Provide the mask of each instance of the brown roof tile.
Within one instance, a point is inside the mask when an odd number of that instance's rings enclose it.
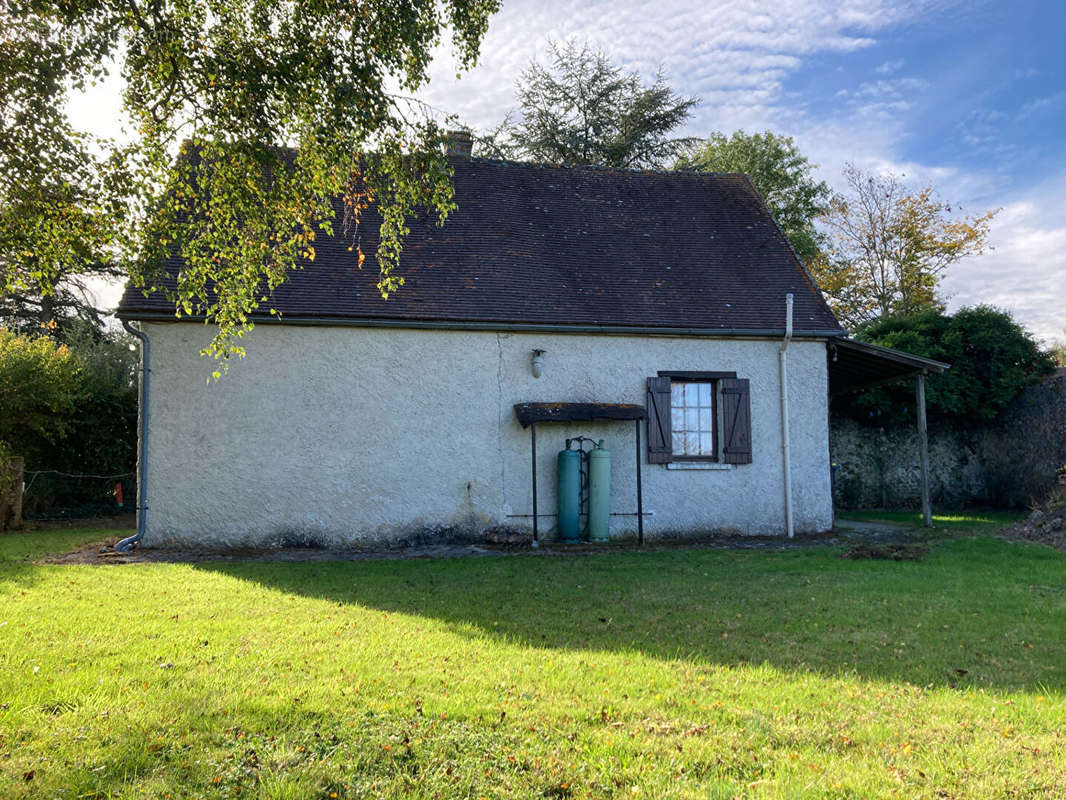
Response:
[[[411,221],[399,268],[407,283],[386,301],[377,293],[377,218],[370,213],[361,225],[360,244],[367,257],[361,271],[347,239],[318,237],[315,262],[308,263],[274,293],[274,307],[290,320],[433,322],[521,325],[526,324],[750,331],[781,330],[784,326],[784,294],[795,294],[794,323],[797,331],[839,332],[841,328],[746,176],[733,174],[666,173],[555,167],[475,159],[453,161],[457,208],[441,228],[425,215]],[[174,311],[163,298],[128,288],[118,309],[121,317],[136,318]]]

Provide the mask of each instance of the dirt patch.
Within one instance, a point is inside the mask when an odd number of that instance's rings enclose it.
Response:
[[[930,552],[929,546],[919,542],[907,543],[862,544],[849,548],[839,557],[851,560],[873,559],[877,560],[920,561]]]
[[[38,563],[47,564],[82,565],[122,564],[140,560],[131,554],[120,553],[114,550],[114,546],[119,540],[119,536],[106,540],[86,544],[67,552],[51,555],[39,560]]]
[[[1035,508],[1027,519],[1018,522],[1004,529],[1001,533],[1006,539],[1035,542],[1066,551],[1066,485],[1061,484],[1052,491],[1046,500]],[[1064,474],[1060,469],[1060,477]]]
[[[834,531],[820,534],[798,536],[792,540],[769,536],[710,536],[700,540],[657,539],[640,546],[633,540],[596,544],[585,542],[570,544],[543,542],[535,549],[527,537],[516,537],[516,541],[488,541],[476,543],[426,544],[387,548],[349,548],[339,549],[290,547],[286,548],[226,550],[191,549],[173,550],[138,548],[129,553],[116,553],[113,548],[119,537],[87,544],[73,550],[41,558],[36,562],[42,564],[102,566],[141,563],[177,563],[251,561],[305,562],[312,561],[362,561],[371,560],[532,555],[548,557],[585,556],[607,553],[645,553],[665,551],[716,549],[782,550],[819,546],[835,546],[861,544],[880,544],[884,531]],[[901,534],[896,529],[891,532],[897,537]]]

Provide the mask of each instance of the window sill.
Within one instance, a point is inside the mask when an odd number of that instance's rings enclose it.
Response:
[[[736,465],[716,462],[684,461],[686,462],[668,462],[665,466],[670,470],[734,470]]]

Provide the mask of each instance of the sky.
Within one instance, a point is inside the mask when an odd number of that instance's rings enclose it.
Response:
[[[841,168],[849,161],[866,170],[902,175],[914,187],[932,184],[957,212],[970,215],[997,208],[988,253],[954,265],[943,284],[950,309],[986,302],[1011,311],[1017,320],[1043,340],[1066,339],[1066,51],[1066,1],[1057,0],[709,0],[507,0],[490,22],[477,67],[459,77],[448,43],[439,46],[429,83],[418,95],[434,107],[477,129],[489,129],[517,107],[513,85],[532,58],[546,63],[549,41],[587,42],[621,65],[651,78],[660,68],[676,93],[701,99],[681,134],[704,137],[713,131],[766,130],[793,136],[821,179],[842,190]],[[91,128],[119,113],[116,91],[109,97],[80,98],[71,104],[71,116]]]

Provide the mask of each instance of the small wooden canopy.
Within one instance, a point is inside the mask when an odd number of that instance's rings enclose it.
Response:
[[[939,374],[950,368],[949,364],[886,347],[842,338],[830,340],[828,345],[829,355],[829,384],[831,394],[837,395],[853,390],[862,389],[895,382],[922,374]]]
[[[636,466],[636,488],[638,535],[639,545],[644,543],[641,462],[642,455],[641,446],[640,421],[647,416],[644,406],[633,404],[606,403],[529,402],[514,404],[515,415],[523,428],[529,428],[531,433],[531,466],[532,508],[534,547],[539,541],[538,517],[536,429],[537,423],[605,420],[624,421],[635,420]]]
[[[643,406],[632,404],[606,403],[578,403],[556,402],[554,403],[520,403],[514,405],[516,416],[523,428],[527,428],[531,423],[606,420],[639,420],[645,418],[646,412]]]

